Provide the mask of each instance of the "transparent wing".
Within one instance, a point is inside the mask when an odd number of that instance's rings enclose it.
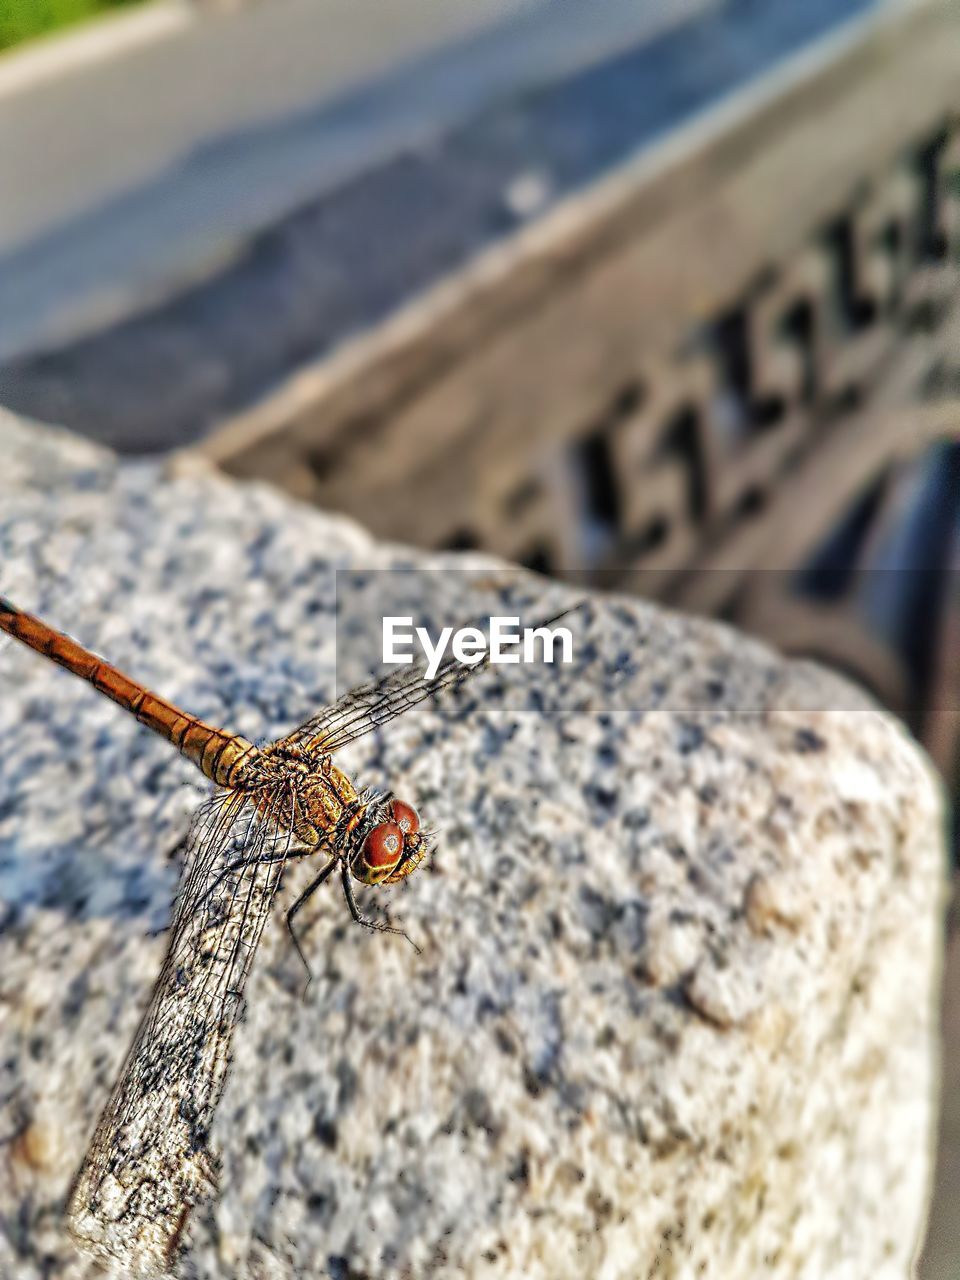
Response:
[[[477,664],[468,667],[449,656],[431,679],[427,680],[424,665],[415,663],[401,667],[387,676],[363,684],[347,692],[337,701],[301,725],[282,741],[282,745],[294,745],[306,750],[332,752],[386,724],[426,700],[446,690],[457,687],[486,669],[489,664],[489,650]],[[574,610],[568,609],[535,626],[549,627]]]
[[[423,666],[416,664],[404,667],[382,679],[370,681],[347,692],[335,703],[303,724],[283,741],[283,745],[296,745],[305,749],[332,752],[385,724],[442,690],[460,684],[484,667],[486,662],[469,667],[452,660],[443,664],[432,680],[427,680]]]
[[[233,1029],[241,1008],[243,986],[291,845],[292,794],[221,792],[205,805],[195,820],[164,963],[131,1048],[102,1115],[71,1194],[67,1215],[75,1238],[88,1249],[122,1263],[135,1275],[162,1269],[175,1246],[189,1207],[211,1189],[217,1170],[207,1147],[208,1133],[225,1080]]]

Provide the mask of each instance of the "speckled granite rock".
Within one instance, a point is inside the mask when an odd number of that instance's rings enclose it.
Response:
[[[922,1223],[930,1154],[934,1017],[942,875],[940,798],[927,766],[901,730],[839,681],[809,666],[788,663],[728,630],[631,602],[596,600],[590,614],[597,659],[574,683],[554,682],[531,714],[484,694],[469,716],[431,707],[343,755],[353,773],[410,797],[444,834],[434,864],[377,902],[425,945],[420,958],[402,941],[353,928],[335,892],[318,897],[309,939],[316,979],[301,1001],[302,973],[277,916],[261,947],[214,1136],[223,1158],[222,1193],[189,1220],[177,1274],[186,1277],[525,1277],[531,1280],[661,1277],[903,1279]],[[68,1242],[59,1219],[67,1187],[158,968],[176,870],[171,854],[205,788],[189,765],[90,690],[10,642],[0,648],[0,1274],[18,1279],[94,1274]],[[275,736],[328,698],[333,677],[332,565],[388,565],[397,557],[350,524],[202,473],[166,477],[153,465],[128,466],[69,438],[5,420],[0,428],[0,587],[200,715],[251,735]],[[525,589],[550,607],[563,593],[528,578]],[[284,897],[306,882],[303,866],[290,871]]]

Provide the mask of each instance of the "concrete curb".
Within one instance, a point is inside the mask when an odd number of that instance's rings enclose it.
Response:
[[[109,13],[66,31],[37,39],[0,56],[0,99],[25,91],[59,75],[97,63],[182,30],[197,20],[197,11],[188,0],[154,0],[142,7],[126,12]]]

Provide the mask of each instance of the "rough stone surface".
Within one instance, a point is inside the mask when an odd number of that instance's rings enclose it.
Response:
[[[790,663],[727,629],[625,600],[597,599],[589,606],[589,661],[520,704],[500,697],[497,672],[464,702],[427,708],[344,753],[344,764],[366,783],[389,783],[443,833],[433,865],[374,901],[425,948],[353,928],[335,892],[316,898],[309,941],[316,976],[304,1002],[301,971],[276,914],[261,946],[214,1135],[223,1160],[222,1193],[190,1218],[176,1274],[185,1277],[525,1277],[529,1280],[799,1277],[821,1280],[905,1279],[922,1224],[930,1159],[934,1010],[943,872],[940,797],[924,759],[898,726],[843,683],[811,666]],[[176,869],[172,852],[206,787],[186,762],[95,693],[10,641],[0,648],[0,1275],[20,1279],[95,1274],[66,1238],[60,1218],[67,1187],[159,967]],[[333,680],[332,566],[398,561],[351,523],[294,506],[274,492],[147,464],[128,466],[70,438],[7,420],[0,427],[0,588],[196,713],[251,735],[276,736],[330,697]],[[536,614],[565,598],[561,588],[515,576]],[[287,899],[311,873],[301,865],[287,875]]]

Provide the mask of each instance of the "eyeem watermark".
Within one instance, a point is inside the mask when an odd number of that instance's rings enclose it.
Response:
[[[520,617],[490,617],[489,640],[481,629],[469,626],[457,629],[444,626],[435,641],[425,627],[413,627],[413,617],[389,616],[383,618],[383,637],[382,658],[383,664],[408,664],[414,662],[414,648],[417,641],[427,662],[426,679],[435,677],[448,648],[457,662],[473,667],[488,655],[491,664],[554,662],[557,645],[560,651],[559,661],[570,664],[573,660],[573,642],[571,630],[561,626],[542,626],[520,629]],[[538,658],[538,641],[543,657]]]

